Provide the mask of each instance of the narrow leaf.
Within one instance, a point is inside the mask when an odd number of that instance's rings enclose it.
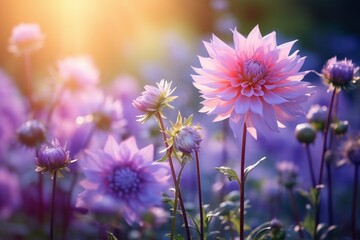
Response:
[[[227,178],[228,176],[229,181],[236,180],[240,185],[240,180],[239,180],[238,176],[234,170],[228,167],[222,166],[220,167],[216,167],[215,169],[226,176]]]
[[[246,179],[250,171],[251,171],[260,163],[267,158],[265,157],[262,158],[252,165],[251,165],[247,167],[246,168],[244,171],[245,179]]]

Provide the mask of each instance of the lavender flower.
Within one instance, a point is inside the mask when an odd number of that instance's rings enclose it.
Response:
[[[179,129],[179,132],[175,135],[174,140],[174,144],[177,149],[185,154],[189,154],[198,151],[200,148],[200,144],[202,140],[202,138],[196,127],[192,126],[184,126]]]
[[[170,108],[174,108],[170,104],[173,100],[177,98],[177,96],[171,96],[173,92],[174,92],[176,88],[171,89],[172,82],[168,82],[163,79],[159,82],[161,83],[157,83],[157,88],[153,86],[147,85],[143,88],[146,90],[142,92],[140,96],[133,101],[133,106],[145,114],[138,116],[139,117],[138,121],[144,122],[153,116],[154,114],[159,113],[162,115],[162,109],[165,107]]]
[[[63,176],[61,174],[61,170],[69,170],[67,166],[71,163],[75,161],[70,159],[69,152],[64,148],[60,146],[59,142],[55,138],[50,146],[46,145],[42,145],[38,152],[36,158],[35,156],[36,164],[36,172],[49,172],[52,178],[53,178],[56,172],[59,176]]]
[[[141,225],[143,224],[141,217],[151,207],[159,206],[161,202],[161,191],[166,187],[169,176],[167,168],[162,164],[153,162],[154,151],[152,144],[139,150],[136,144],[134,136],[118,144],[113,137],[109,136],[103,149],[96,151],[87,151],[87,158],[79,162],[81,168],[83,169],[86,179],[81,182],[81,185],[85,190],[78,195],[77,206],[87,208],[94,211],[114,211],[122,216],[128,224],[137,223]]]
[[[322,78],[324,79],[325,83],[330,84],[334,87],[339,87],[344,88],[348,87],[352,85],[356,79],[355,76],[359,68],[354,65],[351,60],[343,59],[345,60],[338,61],[336,57],[332,57],[334,58],[329,59],[325,65],[322,70]]]

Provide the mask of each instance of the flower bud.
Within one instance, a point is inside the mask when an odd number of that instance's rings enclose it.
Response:
[[[309,111],[306,116],[306,117],[310,123],[314,126],[315,130],[319,131],[323,131],[325,128],[326,122],[327,120],[328,110],[326,106],[321,106],[317,104],[312,106],[311,107]]]
[[[30,148],[35,147],[44,142],[45,142],[46,138],[46,129],[45,127],[40,121],[36,120],[30,120],[21,125],[17,131],[17,137],[20,143]]]
[[[343,135],[347,132],[348,128],[348,121],[344,120],[346,121],[338,121],[332,124],[331,126],[333,130],[336,135]]]
[[[344,148],[344,154],[347,159],[354,164],[360,164],[360,137],[355,137],[357,138],[352,138],[346,141]]]
[[[198,151],[200,148],[200,144],[202,140],[202,138],[197,129],[193,126],[184,126],[180,128],[179,132],[175,135],[174,140],[175,146],[177,149],[185,154],[189,154]]]
[[[331,84],[335,87],[345,87],[349,85],[354,79],[354,76],[358,69],[352,62],[351,60],[343,59],[345,60],[337,61],[336,57],[335,57],[328,60],[322,71],[323,75],[323,77],[327,82]]]
[[[49,172],[52,177],[53,177],[55,172],[58,172],[61,177],[60,170],[68,170],[67,166],[72,162],[74,162],[70,159],[69,154],[69,152],[64,149],[64,148],[60,146],[59,142],[55,139],[50,146],[44,145],[43,144],[37,153],[36,159],[35,157],[36,163],[36,172]]]
[[[279,179],[279,184],[283,186],[288,189],[292,189],[297,183],[298,170],[297,166],[293,163],[288,161],[285,161],[278,163],[276,167],[277,169]]]
[[[313,143],[316,137],[316,132],[314,128],[311,124],[307,123],[300,123],[302,124],[298,124],[295,129],[295,135],[298,141],[306,144]]]
[[[284,240],[286,236],[286,234],[284,230],[283,225],[278,219],[273,219],[271,222],[271,227],[270,225],[271,233],[271,238],[269,239],[276,240]]]

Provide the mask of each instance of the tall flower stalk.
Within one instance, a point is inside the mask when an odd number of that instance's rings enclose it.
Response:
[[[357,213],[357,206],[358,184],[359,166],[359,164],[355,164],[354,169],[354,178],[353,191],[353,195],[352,214],[352,236],[353,240],[356,240],[357,238]]]
[[[133,106],[145,114],[138,116],[138,121],[142,123],[148,120],[154,116],[159,124],[161,134],[162,132],[163,139],[167,153],[166,153],[170,168],[174,186],[176,188],[177,184],[177,180],[175,170],[172,159],[172,147],[167,142],[167,136],[165,127],[163,121],[164,117],[162,111],[163,108],[174,108],[169,104],[178,97],[171,94],[176,90],[171,88],[171,84],[163,79],[158,83],[156,87],[150,85],[146,85],[144,90],[140,96],[133,101]],[[178,194],[178,199],[179,201],[185,228],[187,239],[191,240],[190,230],[189,225],[187,220],[187,216],[180,189],[174,189]]]
[[[240,167],[240,219],[239,224],[240,222],[239,230],[240,240],[244,240],[245,239],[244,234],[244,217],[245,209],[244,211],[245,196],[244,198],[245,192],[245,161],[246,141],[246,135],[247,131],[246,127],[246,123],[245,122],[243,127],[242,142],[241,152]]]

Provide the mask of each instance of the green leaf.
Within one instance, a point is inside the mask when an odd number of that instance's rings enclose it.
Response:
[[[227,178],[228,176],[229,181],[236,180],[239,184],[240,185],[241,185],[240,181],[238,177],[238,176],[234,170],[229,167],[222,166],[220,167],[216,167],[215,169],[226,176]]]
[[[264,157],[260,159],[255,163],[254,164],[247,167],[246,168],[244,171],[245,179],[246,179],[250,171],[251,171],[260,163],[267,158],[265,157]]]
[[[113,233],[109,232],[107,232],[107,240],[118,240],[114,235]]]

